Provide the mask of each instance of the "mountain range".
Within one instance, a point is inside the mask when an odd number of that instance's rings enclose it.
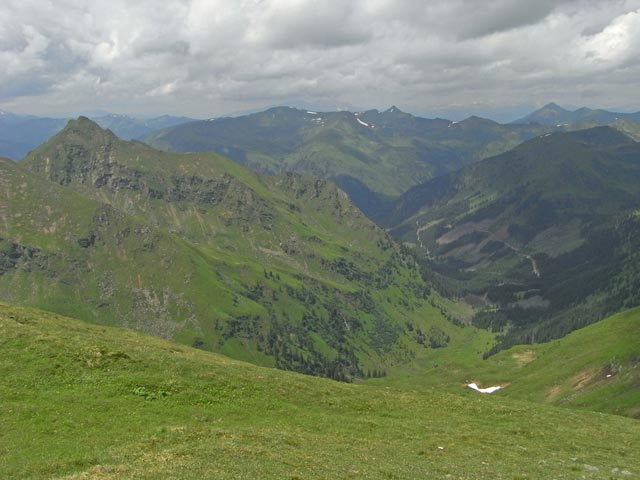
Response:
[[[286,107],[276,107],[252,114],[199,121],[184,117],[135,118],[123,115],[107,114],[92,119],[124,139],[141,139],[159,149],[178,152],[215,152],[267,174],[293,171],[331,180],[344,190],[361,210],[372,217],[387,207],[392,200],[413,186],[479,160],[507,151],[526,140],[555,131],[568,131],[609,124],[635,138],[639,139],[638,114],[625,114],[584,108],[571,112],[552,103],[511,124],[500,124],[477,116],[458,122],[417,117],[392,107],[382,112],[371,110],[359,112],[316,112]],[[20,116],[4,112],[0,117],[0,155],[17,160],[62,128],[67,120]]]
[[[532,124],[564,126],[569,125],[574,125],[583,128],[608,125],[620,120],[636,122],[640,122],[640,112],[630,113],[626,113],[614,112],[601,109],[592,109],[584,107],[577,109],[573,111],[565,109],[558,105],[552,102],[518,120],[511,122],[514,124]]]
[[[525,140],[556,128],[536,125],[502,125],[490,120],[474,117],[458,122],[441,119],[429,119],[417,117],[392,107],[382,112],[375,110],[360,112],[316,112],[285,107],[277,107],[265,111],[240,117],[194,122],[151,133],[143,138],[145,142],[166,151],[189,152],[213,151],[265,173],[276,174],[285,171],[294,171],[332,180],[348,193],[357,206],[367,214],[372,215],[389,201],[417,183],[433,178],[490,155],[504,152]]]
[[[84,117],[74,121],[19,163],[3,162],[6,207],[3,241],[5,300],[50,309],[79,318],[130,326],[262,363],[344,377],[360,376],[405,355],[412,357],[416,344],[438,345],[458,335],[443,317],[493,330],[501,342],[485,351],[556,338],[615,312],[638,304],[635,252],[638,239],[638,143],[612,127],[543,133],[495,157],[480,159],[491,150],[534,132],[473,117],[459,123],[418,118],[393,107],[386,111],[320,113],[281,107],[255,114],[172,126],[146,138],[153,143],[187,148],[179,139],[199,138],[205,151],[216,144],[236,162],[209,153],[164,153],[137,141],[126,142]],[[430,136],[439,147],[427,149],[434,163],[433,178],[410,188],[396,199],[372,191],[356,171],[357,161],[370,166],[369,173],[392,185],[403,175],[392,176],[393,154],[382,164],[353,153],[367,150],[379,160],[383,143],[393,152],[399,144],[426,145]],[[330,182],[279,170],[306,169],[334,180],[367,206],[365,212],[417,252],[422,265],[420,274],[408,254],[370,221]],[[100,263],[101,278],[61,281],[57,277],[70,254],[61,245],[75,237],[71,277],[94,276],[95,263],[118,257],[125,263]],[[280,293],[286,290],[289,301],[307,303],[293,334],[275,349],[291,322]],[[427,314],[418,334],[411,331],[405,313],[388,308],[395,303],[422,307]],[[29,225],[16,219],[31,217],[38,201],[70,222],[71,231],[39,214]],[[237,163],[255,166],[267,157],[246,153],[271,150],[270,177],[255,173]],[[29,281],[42,286],[29,289],[25,274],[41,256],[50,272]],[[195,289],[159,273],[173,264],[197,285]],[[326,164],[327,150],[339,147],[356,161]],[[369,287],[372,282],[383,290],[411,284],[404,299],[395,299]],[[476,313],[456,314],[458,306],[442,307],[441,293],[472,308]],[[148,263],[134,279],[124,266],[130,255]],[[303,149],[318,149],[317,161],[287,164]],[[313,339],[304,332],[323,323],[327,338]],[[254,319],[239,342],[237,317]],[[126,117],[108,116],[111,125],[133,125]],[[201,324],[213,307],[215,331]],[[311,294],[295,292],[300,283],[315,286]],[[208,290],[221,292],[217,300],[201,300]],[[218,273],[212,280],[200,266],[208,265]],[[188,120],[163,118],[147,126]],[[97,238],[116,239],[96,250]],[[151,310],[161,321],[145,324]],[[245,265],[246,273],[233,272],[233,265]],[[414,156],[413,168],[428,164]],[[306,308],[319,302],[310,319]],[[390,315],[395,319],[387,326],[379,322]],[[406,336],[412,346],[402,353],[403,343]],[[77,285],[93,284],[81,294]],[[635,124],[623,119],[631,133]],[[341,334],[327,325],[340,325]],[[89,211],[75,209],[83,203]],[[235,280],[225,280],[224,270]]]

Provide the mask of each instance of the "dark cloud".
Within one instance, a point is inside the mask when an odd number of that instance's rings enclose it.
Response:
[[[382,107],[393,104],[417,113],[466,110],[507,111],[520,106],[543,104],[550,100],[576,105],[592,98],[596,106],[640,108],[637,94],[640,63],[640,0],[540,0],[529,2],[518,0],[436,0],[422,3],[412,0],[236,0],[168,0],[160,4],[156,1],[6,0],[0,6],[0,65],[0,107],[6,110],[43,113],[99,108],[123,113],[176,113],[200,116],[212,116],[275,104],[296,104],[330,109],[340,107]]]

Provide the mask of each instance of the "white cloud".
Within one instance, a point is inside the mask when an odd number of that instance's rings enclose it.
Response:
[[[288,104],[326,108],[339,106],[382,107],[395,103],[406,110],[425,113],[458,109],[467,104],[488,110],[540,104],[553,100],[567,104],[640,109],[637,93],[640,70],[640,0],[580,0],[523,2],[519,0],[437,0],[426,2],[407,0],[236,0],[170,0],[160,3],[150,0],[96,0],[89,2],[78,0],[6,0],[0,6],[0,64],[0,107],[6,110],[47,113],[96,108],[128,113],[177,113],[208,117],[273,104]]]

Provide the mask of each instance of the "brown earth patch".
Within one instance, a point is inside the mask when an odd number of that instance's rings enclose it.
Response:
[[[548,401],[552,401],[556,399],[562,393],[563,393],[564,388],[560,385],[556,385],[552,387],[550,387],[547,391],[547,395],[546,397]]]
[[[571,378],[571,385],[572,389],[579,389],[585,386],[593,380],[597,375],[597,371],[592,369],[588,369],[581,372]]]
[[[437,239],[436,242],[439,245],[445,245],[455,241],[467,234],[477,231],[485,232],[498,219],[492,218],[494,219],[486,219],[479,222],[468,222],[457,226]]]
[[[520,368],[536,359],[536,352],[533,350],[526,350],[524,351],[512,354],[512,358],[514,358],[517,362]]]

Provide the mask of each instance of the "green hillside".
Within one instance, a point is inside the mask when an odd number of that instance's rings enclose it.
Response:
[[[362,385],[350,385],[254,366],[126,330],[91,325],[55,315],[0,304],[0,407],[2,458],[0,473],[1,478],[115,479],[204,478],[365,478],[369,479],[460,478],[470,479],[581,478],[634,478],[640,471],[637,449],[640,426],[634,419],[562,409],[462,391],[458,395],[434,391],[419,393]]]
[[[640,202],[640,146],[625,135],[609,127],[600,127],[589,130],[546,135],[523,144],[509,152],[466,167],[413,188],[399,199],[383,219],[396,236],[415,245],[427,264],[425,274],[453,297],[462,298],[483,311],[474,317],[474,323],[503,334],[502,346],[548,340],[600,319],[607,315],[639,304],[640,273],[637,258],[640,239],[640,223],[636,213]]]
[[[504,391],[507,396],[562,405],[582,407],[640,418],[640,321],[640,309],[636,308],[613,316],[574,332],[561,339],[539,345],[514,347],[493,357],[489,363],[496,370],[503,368],[512,370],[509,388]]]
[[[265,177],[215,154],[180,154],[159,152],[139,142],[125,142],[85,118],[77,119],[20,163],[2,162],[0,204],[5,205],[0,226],[2,273],[0,280],[0,295],[5,301],[42,308],[97,323],[121,325],[260,364],[345,380],[383,374],[389,365],[405,362],[421,350],[443,346],[462,329],[449,322],[437,306],[429,286],[421,279],[415,260],[353,206],[345,194],[331,183],[294,174]]]
[[[593,410],[640,418],[640,311],[639,307],[612,316],[570,333],[563,338],[540,344],[515,346],[483,360],[468,353],[482,345],[478,342],[469,343],[458,349],[454,347],[431,352],[414,360],[412,365],[399,366],[393,369],[388,377],[373,381],[377,384],[407,389],[440,389],[444,391],[455,392],[465,385],[475,383],[481,387],[502,386],[501,390],[494,392],[492,396],[520,399],[569,407]]]
[[[186,124],[149,134],[143,140],[158,148],[171,151],[193,152],[214,151],[263,172],[274,174],[284,171],[293,171],[333,180],[344,189],[365,213],[372,215],[379,211],[391,197],[397,196],[418,183],[451,171],[474,161],[503,152],[530,138],[553,129],[548,127],[519,125],[501,125],[492,121],[475,117],[460,122],[416,117],[393,107],[383,112],[372,110],[364,112],[313,112],[285,107],[278,107],[247,116],[216,119]]]

